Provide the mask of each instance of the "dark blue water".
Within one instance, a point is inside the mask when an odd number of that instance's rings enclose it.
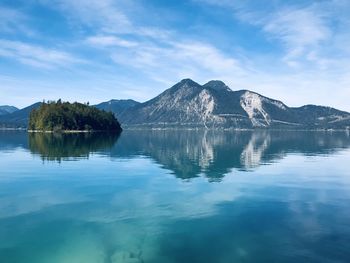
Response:
[[[164,131],[124,131],[120,137],[112,134],[80,134],[76,135],[28,134],[24,132],[0,132],[0,263],[43,263],[170,262],[350,262],[350,135],[344,132],[262,132]]]

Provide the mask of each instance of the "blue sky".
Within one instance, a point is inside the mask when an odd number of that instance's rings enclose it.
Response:
[[[350,111],[350,0],[305,1],[268,0],[220,0],[190,0],[186,1],[158,0],[0,0],[0,105],[8,104],[23,107],[37,101],[61,98],[65,100],[95,103],[112,99],[124,99],[129,98],[141,101],[146,101],[184,78],[190,78],[202,84],[212,79],[221,79],[234,90],[249,89],[270,97],[281,100],[290,106],[300,106],[304,104],[316,104],[327,105]]]

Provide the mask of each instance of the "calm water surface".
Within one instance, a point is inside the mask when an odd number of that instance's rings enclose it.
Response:
[[[350,135],[345,132],[332,133],[318,132],[239,132],[184,131],[124,131],[120,137],[109,134],[82,134],[76,135],[28,134],[24,132],[0,132],[0,263],[106,263],[129,262],[173,263],[200,262],[350,262]]]

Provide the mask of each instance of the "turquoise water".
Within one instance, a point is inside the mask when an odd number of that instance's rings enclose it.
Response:
[[[186,262],[350,262],[350,135],[344,132],[262,132],[164,131],[124,131],[120,137],[110,134],[46,135],[39,134],[29,135],[24,132],[0,132],[0,263],[49,263]]]

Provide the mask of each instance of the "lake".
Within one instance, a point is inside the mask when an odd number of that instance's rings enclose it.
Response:
[[[195,262],[350,262],[350,137],[348,132],[300,132],[282,131],[278,132],[256,131],[125,131],[120,136],[111,134],[28,134],[24,132],[0,131],[0,263],[89,263],[150,262],[154,263]]]

